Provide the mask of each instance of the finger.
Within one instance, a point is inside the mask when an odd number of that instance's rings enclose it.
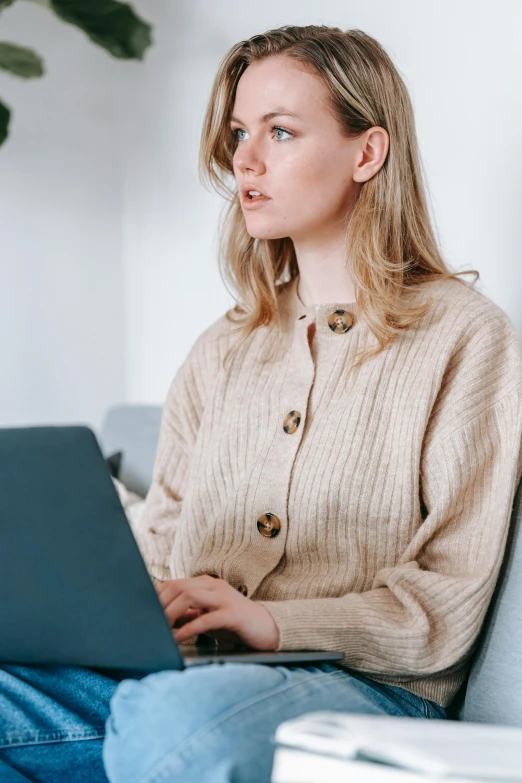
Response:
[[[178,618],[186,614],[188,611],[198,609],[204,612],[211,611],[222,608],[223,602],[222,596],[218,594],[213,594],[205,590],[192,590],[179,594],[174,600],[164,605],[164,612],[171,626],[176,622]]]
[[[190,594],[191,590],[189,586],[179,584],[182,582],[187,582],[190,580],[170,580],[164,583],[164,588],[158,595],[160,601],[164,608],[167,606],[179,596],[184,593]]]
[[[217,588],[216,580],[211,578],[210,575],[205,574],[197,577],[193,577],[185,579],[168,580],[160,584],[157,589],[158,595],[163,606],[165,606],[183,592],[189,592],[193,590],[204,591],[208,590],[213,591]]]
[[[201,616],[188,623],[175,633],[175,638],[178,643],[182,643],[188,639],[199,634],[214,630],[225,628],[229,619],[229,613],[223,609],[202,614]]]
[[[158,597],[161,604],[164,609],[173,599],[173,595],[171,589],[167,586],[165,586],[162,591],[158,591]]]
[[[196,610],[190,610],[180,617],[175,621],[174,628],[181,627],[192,620],[199,616],[204,610],[198,609]]]

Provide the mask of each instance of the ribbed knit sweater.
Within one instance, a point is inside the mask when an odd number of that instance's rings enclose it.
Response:
[[[335,302],[304,306],[296,295],[296,280],[279,287],[279,320],[255,330],[225,370],[221,363],[226,350],[238,338],[224,314],[199,336],[172,380],[164,407],[152,482],[135,535],[151,576],[164,580],[214,573],[266,607],[280,628],[280,649],[342,650],[344,667],[357,670],[376,681],[397,685],[446,707],[466,676],[470,657],[494,589],[504,551],[513,499],[522,471],[522,363],[516,333],[506,313],[478,290],[453,279],[422,284],[414,296],[434,298],[430,311],[415,326],[402,331],[382,352],[353,370],[353,356],[363,347],[376,344],[373,334],[357,312],[357,303]],[[335,309],[345,311],[344,322],[354,326],[332,330]],[[308,331],[313,320],[317,327],[310,346]]]

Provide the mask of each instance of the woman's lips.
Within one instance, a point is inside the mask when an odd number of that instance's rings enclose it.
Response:
[[[262,196],[252,199],[247,195],[242,198],[242,205],[244,209],[256,209],[261,207],[272,199],[268,197]]]

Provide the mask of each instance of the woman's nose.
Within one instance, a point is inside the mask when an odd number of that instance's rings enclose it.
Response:
[[[260,143],[253,139],[249,139],[240,143],[242,145],[238,148],[234,157],[234,164],[242,171],[248,168],[258,167],[263,165],[264,158],[262,149]]]

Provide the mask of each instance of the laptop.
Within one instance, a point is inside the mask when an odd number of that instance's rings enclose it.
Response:
[[[263,652],[246,647],[220,644],[210,636],[198,636],[199,644],[177,644],[142,558],[110,474],[110,470],[93,431],[87,426],[33,426],[0,428],[0,664],[71,665],[100,669],[151,672],[212,663],[243,662],[269,664],[293,664],[343,660],[343,653],[308,650]]]

